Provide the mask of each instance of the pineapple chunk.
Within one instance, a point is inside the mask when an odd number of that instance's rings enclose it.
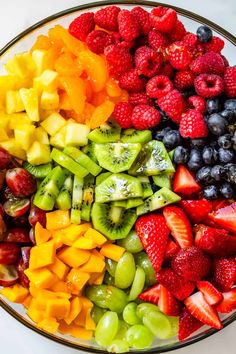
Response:
[[[88,144],[88,139],[87,137],[90,131],[89,127],[85,125],[76,123],[69,123],[66,128],[65,143],[67,147],[67,145],[74,146],[83,146]]]
[[[42,144],[49,145],[49,140],[47,132],[42,127],[38,127],[37,129],[36,127],[35,134],[35,139]]]
[[[35,130],[35,126],[34,125],[24,124],[19,124],[14,130],[15,139],[19,144],[22,148],[22,149],[27,150],[33,142],[35,138],[34,134]]]
[[[19,91],[7,91],[6,94],[6,110],[7,114],[10,114],[19,112],[23,112],[25,109],[22,99],[20,95]]]
[[[58,113],[53,113],[41,123],[41,125],[47,132],[50,136],[54,136],[66,123],[66,120]]]
[[[41,75],[35,78],[34,79],[34,86],[37,90],[42,91],[44,90],[49,91],[54,91],[57,89],[58,85],[58,74],[56,71],[50,70],[45,70]]]
[[[14,113],[9,115],[8,116],[9,122],[9,126],[8,124],[10,130],[14,130],[18,126],[23,124],[30,125],[32,122],[29,118],[26,113]]]
[[[5,75],[7,76],[0,76],[0,106],[3,107],[5,106],[5,100],[6,92],[10,90],[16,90],[17,88],[16,79],[15,77],[10,75]]]
[[[51,161],[50,152],[50,147],[47,145],[42,144],[37,141],[35,141],[28,150],[27,153],[27,158],[28,162],[34,165],[46,164],[47,163]]]
[[[8,131],[9,119],[10,116],[6,114],[1,112],[0,115],[0,128],[2,128],[6,130],[7,131]]]
[[[32,88],[28,89],[22,88],[19,92],[25,108],[26,112],[31,120],[36,122],[40,120],[39,115],[39,106],[38,93],[36,89]]]
[[[8,136],[5,129],[1,127],[0,128],[0,142],[3,141],[4,141],[8,140]]]
[[[24,80],[27,78],[33,78],[36,69],[35,64],[30,54],[31,53],[20,53],[22,54],[17,54],[8,60],[8,61],[5,66],[5,67],[7,71],[10,75],[15,75],[19,77]]]
[[[40,107],[44,110],[56,110],[59,106],[59,96],[57,92],[51,92],[43,91],[41,97],[40,103]]]
[[[62,127],[64,128],[61,128],[59,132],[50,138],[50,143],[51,145],[56,147],[59,148],[65,148],[66,145],[65,142],[66,126]]]
[[[17,141],[13,138],[11,138],[6,141],[2,142],[0,142],[0,146],[4,148],[6,150],[12,155],[20,159],[25,160],[26,160],[26,154],[24,150],[21,147]]]
[[[32,51],[31,55],[36,67],[36,76],[42,75],[40,74],[48,67],[47,62],[47,51],[45,50],[40,49],[36,49]]]

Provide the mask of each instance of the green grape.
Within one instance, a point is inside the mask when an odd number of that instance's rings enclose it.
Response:
[[[114,338],[118,330],[118,324],[119,322],[117,313],[111,311],[107,311],[101,318],[98,323],[95,332],[95,339],[97,343],[101,346],[105,347],[109,346],[112,341]]]
[[[109,271],[105,272],[105,274],[103,282],[104,283],[108,285],[115,285],[115,278],[108,273],[108,272]]]
[[[129,345],[127,341],[119,339],[116,339],[111,342],[111,344],[107,347],[107,351],[113,353],[124,353],[129,351]]]
[[[118,263],[110,259],[107,259],[106,262],[106,269],[111,276],[113,277],[115,276],[115,272],[117,264]]]
[[[150,260],[145,252],[141,252],[135,255],[135,261],[137,265],[141,267],[144,271],[146,276],[145,279],[145,283],[147,287],[149,287],[155,284],[157,281],[156,282],[155,272],[153,268]]]
[[[143,316],[143,323],[146,327],[150,329],[150,330],[155,336],[156,337],[160,339],[167,339],[171,335],[172,329],[170,322],[167,317],[163,314],[157,311],[149,311],[148,313]]]
[[[137,253],[143,250],[143,247],[141,242],[137,234],[133,229],[126,238],[119,240],[118,241],[118,245],[119,245],[124,248],[129,252],[133,253]]]
[[[142,291],[144,287],[145,283],[145,273],[143,269],[141,267],[137,266],[137,267],[133,282],[130,290],[129,299],[131,301],[135,300]]]
[[[130,302],[124,309],[123,313],[123,317],[125,321],[126,322],[130,325],[133,325],[141,323],[140,318],[136,315],[137,304],[133,302]]]
[[[179,317],[173,316],[167,316],[168,319],[171,325],[172,330],[170,336],[170,338],[174,337],[178,335],[179,327]]]
[[[126,333],[130,327],[124,320],[119,320],[119,326],[118,331],[116,335],[115,339],[124,339],[126,335]]]
[[[93,319],[96,324],[98,323],[100,319],[106,311],[106,309],[103,309],[95,305],[94,305],[91,312],[91,315]]]
[[[146,302],[139,304],[137,307],[137,308],[136,312],[138,317],[142,319],[144,315],[150,312],[151,311],[155,311],[160,312],[160,311],[159,307],[151,303],[144,303]]]
[[[152,343],[154,338],[152,333],[147,327],[143,325],[138,324],[129,328],[129,329],[126,334],[126,339],[129,345],[137,349],[142,349],[150,347]]]
[[[117,264],[116,270],[115,273],[115,284],[118,288],[125,289],[129,287],[132,283],[135,275],[136,268],[134,258],[132,254],[128,252],[125,252],[120,259]]]

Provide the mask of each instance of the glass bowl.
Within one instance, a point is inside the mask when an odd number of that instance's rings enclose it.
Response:
[[[88,11],[95,11],[107,5],[116,4],[123,8],[130,9],[136,5],[142,6],[149,11],[154,7],[160,5],[167,6],[158,2],[146,1],[125,0],[127,1],[99,1],[99,3],[90,3],[65,10],[42,20],[29,28],[20,34],[0,50],[0,72],[4,72],[3,66],[10,57],[17,53],[29,50],[35,41],[38,35],[47,33],[48,29],[58,24],[66,26],[76,17],[82,13]],[[58,333],[54,335],[38,328],[27,316],[22,305],[14,304],[7,301],[0,295],[0,303],[1,307],[17,320],[30,329],[54,341],[79,350],[96,353],[106,353],[93,341],[87,341],[74,338],[68,335],[63,335]],[[217,35],[223,38],[225,42],[225,46],[223,54],[227,57],[231,65],[235,65],[234,61],[236,50],[236,37],[231,34],[216,24],[196,14],[181,8],[170,5],[168,5],[176,10],[180,18],[183,22],[187,29],[194,32],[200,24],[205,24],[212,28]],[[214,329],[209,329],[209,327],[204,326],[183,342],[179,342],[177,338],[172,338],[168,340],[159,340],[155,342],[152,347],[144,352],[157,353],[161,353],[187,346],[204,339],[218,332]],[[236,310],[221,317],[224,328],[236,320]],[[136,353],[141,351],[132,351]]]

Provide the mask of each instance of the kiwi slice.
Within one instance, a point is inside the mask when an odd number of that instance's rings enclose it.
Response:
[[[91,141],[89,141],[87,145],[82,148],[82,150],[90,159],[96,163],[97,163],[97,159],[95,155],[95,142]]]
[[[72,173],[81,178],[85,177],[89,172],[89,171],[76,162],[70,157],[61,151],[55,148],[54,147],[51,153],[51,158],[59,165],[67,169]]]
[[[168,153],[163,143],[159,141],[152,140],[144,145],[137,159],[129,171],[129,174],[134,175],[145,175],[150,176],[157,175],[161,173],[166,172],[171,173],[175,171],[174,167],[171,161]]]
[[[163,187],[163,188],[159,190],[150,197],[149,198],[145,200],[143,204],[137,207],[136,211],[138,216],[161,208],[169,204],[171,204],[180,201],[181,199],[180,197],[169,189],[165,187]]]
[[[82,201],[81,214],[81,219],[85,221],[90,221],[90,217],[92,204],[94,201],[94,192],[95,184],[94,186],[95,181],[95,177],[90,174],[84,179],[84,184]]]
[[[83,179],[78,177],[79,176],[75,176],[74,179],[72,196],[72,200],[71,217],[71,223],[78,224],[82,223],[81,222],[81,207],[83,195],[83,187],[84,181]]]
[[[71,209],[72,203],[72,196],[73,182],[73,178],[71,174],[65,179],[65,180],[64,184],[61,189],[58,196],[57,195],[56,204],[57,209],[63,210],[67,210]]]
[[[106,179],[112,175],[112,173],[110,172],[105,172],[103,173],[102,173],[98,176],[96,178],[96,185],[98,185],[104,181]]]
[[[132,198],[134,199],[129,199],[127,200],[126,209],[130,209],[138,206],[144,203],[144,200],[141,198]]]
[[[137,218],[135,210],[133,209],[126,210],[126,209],[109,204],[94,203],[92,209],[91,215],[94,228],[99,231],[111,240],[121,239],[127,236],[131,230]]]
[[[28,162],[26,162],[23,164],[23,168],[26,170],[37,179],[42,179],[46,177],[52,171],[52,167],[53,168],[51,163],[44,164],[40,165],[33,165]]]
[[[57,166],[51,171],[45,179],[41,182],[35,195],[33,203],[38,207],[43,210],[48,210],[48,211],[53,209],[56,199],[63,184],[65,180],[68,175],[68,172],[60,167],[61,166]]]
[[[112,202],[112,205],[119,207],[121,207],[126,208],[128,200],[123,200],[119,201],[116,201]]]
[[[152,134],[150,130],[143,130],[129,129],[125,129],[127,130],[123,130],[121,136],[121,142],[126,143],[146,143],[152,140]]]
[[[153,191],[150,183],[149,177],[145,176],[138,176],[139,181],[140,180],[143,190],[143,199],[144,199],[152,195],[153,195]]]
[[[162,173],[164,174],[162,174],[155,176],[152,177],[154,182],[156,186],[163,187],[167,187],[165,188],[171,189],[171,186],[172,174]]]
[[[172,150],[168,153],[171,160],[173,163],[174,157],[174,153],[175,149]]]
[[[88,139],[96,143],[105,143],[116,142],[120,140],[120,137],[121,129],[117,124],[113,122],[109,122],[102,125],[100,127],[93,130],[88,134]]]
[[[105,144],[96,144],[95,149],[95,153],[98,160],[100,166],[111,172],[116,173],[122,172],[128,170],[131,166],[135,160],[139,153],[141,149],[141,144],[137,143],[136,144],[128,143],[109,143]]]
[[[133,177],[125,174],[114,174],[109,177],[95,188],[95,201],[99,203],[103,203],[113,201],[117,201],[132,198],[136,198],[143,197],[143,192],[141,183],[138,178]]]

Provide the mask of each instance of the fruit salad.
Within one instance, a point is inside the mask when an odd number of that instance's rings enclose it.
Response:
[[[138,5],[129,10],[107,5],[96,12],[85,12],[74,19],[68,28],[57,25],[38,38],[29,52],[20,53],[9,59],[5,66],[6,74],[0,78],[0,293],[7,301],[22,304],[28,317],[39,328],[47,332],[67,334],[76,338],[91,341],[99,347],[117,353],[136,349],[140,350],[162,345],[162,340],[184,341],[202,327],[221,330],[223,315],[236,310],[236,137],[236,68],[230,65],[222,53],[224,41],[213,34],[211,28],[201,25],[195,33],[189,33],[172,8],[157,6],[149,12]]]

